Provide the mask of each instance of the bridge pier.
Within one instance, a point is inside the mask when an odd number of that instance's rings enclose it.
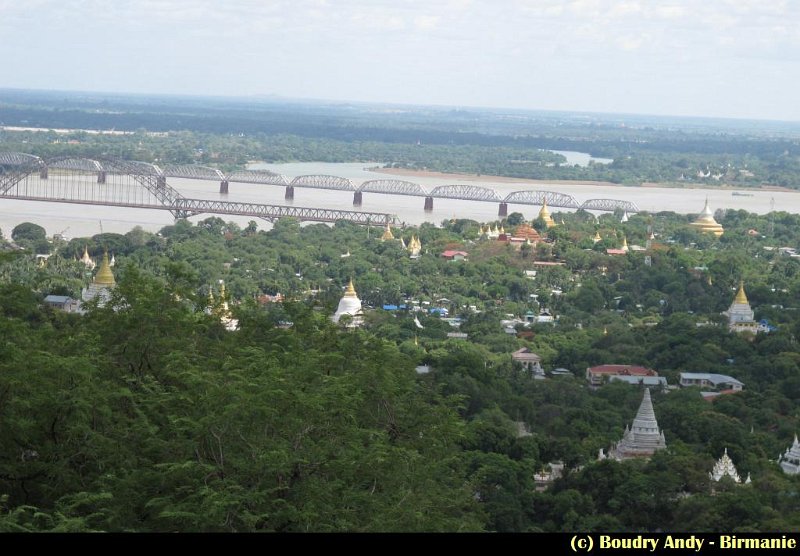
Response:
[[[229,182],[226,180],[222,180],[220,183],[219,193],[222,194],[228,194],[229,190]]]
[[[507,203],[503,202],[502,201],[499,205],[499,207],[498,216],[502,217],[506,217],[508,214],[508,207]]]
[[[105,184],[107,176],[105,171],[98,171],[97,176],[97,183],[100,184]]]
[[[156,181],[157,185],[157,187],[162,188],[166,187],[166,177],[164,176],[158,176]]]
[[[360,191],[356,191],[355,193],[354,191],[353,202],[353,206],[361,206],[362,204],[362,192]]]
[[[285,200],[293,200],[294,198],[294,187],[290,185],[286,185],[285,196]]]
[[[424,205],[424,209],[427,213],[433,210],[433,197],[427,196],[425,199]]]
[[[40,179],[44,180],[48,179],[48,168],[44,167],[40,169],[40,171],[39,175]]]

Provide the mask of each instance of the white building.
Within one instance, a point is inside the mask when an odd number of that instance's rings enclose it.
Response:
[[[693,386],[699,386],[705,388],[710,387],[719,390],[726,390],[741,391],[745,385],[740,381],[727,375],[708,373],[681,372],[679,382],[680,386],[684,387]]]

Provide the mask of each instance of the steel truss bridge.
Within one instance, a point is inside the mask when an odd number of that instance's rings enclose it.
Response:
[[[45,160],[34,156],[21,153],[0,153],[0,198],[23,200],[167,210],[177,219],[205,213],[258,217],[272,222],[283,217],[292,217],[301,221],[332,222],[344,220],[363,225],[376,225],[397,224],[397,217],[386,213],[340,210],[186,198],[167,183],[166,178],[179,173],[182,178],[193,172],[197,179],[208,179],[213,174],[215,178],[221,176],[214,169],[190,166],[167,166],[163,169],[153,164],[115,159],[90,159],[74,157],[58,157]],[[256,183],[267,183],[276,179],[277,174],[254,171],[240,171],[227,176]],[[281,177],[283,186],[289,182]]]
[[[614,199],[591,199],[580,202],[571,195],[554,191],[534,190],[515,191],[502,198],[494,189],[472,185],[441,185],[429,190],[416,183],[395,179],[380,179],[365,181],[359,187],[346,178],[327,175],[302,175],[290,180],[285,176],[266,170],[238,170],[225,175],[218,169],[200,165],[180,164],[158,166],[153,164],[112,159],[97,160],[63,157],[47,160],[23,153],[0,153],[0,170],[5,169],[5,173],[0,175],[0,195],[7,196],[5,183],[20,172],[26,173],[20,180],[37,172],[46,180],[51,169],[57,172],[71,171],[97,175],[97,184],[106,183],[107,174],[123,174],[133,177],[145,189],[156,195],[160,205],[176,214],[184,214],[184,209],[172,204],[174,200],[171,196],[180,195],[173,189],[166,186],[166,178],[194,179],[220,182],[220,193],[228,193],[231,182],[281,186],[285,187],[285,199],[294,200],[295,188],[325,189],[353,192],[353,206],[362,206],[363,193],[425,197],[424,210],[432,210],[435,198],[499,203],[499,216],[507,216],[509,204],[542,206],[545,202],[552,207],[612,212],[618,209],[630,213],[636,213],[640,210],[634,202]],[[350,214],[371,214],[352,211],[332,211],[346,214],[346,219],[351,219]],[[150,191],[151,181],[161,185]],[[288,211],[293,207],[282,207]]]

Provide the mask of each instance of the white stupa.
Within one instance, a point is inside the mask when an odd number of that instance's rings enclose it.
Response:
[[[343,315],[348,315],[352,317],[348,326],[351,327],[360,326],[363,322],[363,317],[361,301],[358,297],[351,278],[335,313],[332,317],[333,322],[338,323]]]
[[[657,450],[661,450],[666,448],[664,433],[659,429],[653,407],[649,387],[644,390],[643,398],[631,428],[626,427],[622,439],[609,450],[608,457],[620,461],[635,458],[647,458],[653,455]]]
[[[792,475],[800,474],[800,443],[796,434],[795,434],[793,443],[778,459],[779,464],[784,473]]]

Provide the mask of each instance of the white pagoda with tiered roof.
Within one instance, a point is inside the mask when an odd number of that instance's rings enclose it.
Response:
[[[793,444],[778,458],[778,462],[784,473],[792,475],[800,474],[800,443],[796,434],[795,433]]]
[[[645,388],[643,398],[631,428],[626,427],[623,438],[609,450],[608,457],[619,461],[634,458],[647,458],[651,456],[658,450],[665,449],[666,445],[664,434],[659,429],[653,407],[649,388]]]

